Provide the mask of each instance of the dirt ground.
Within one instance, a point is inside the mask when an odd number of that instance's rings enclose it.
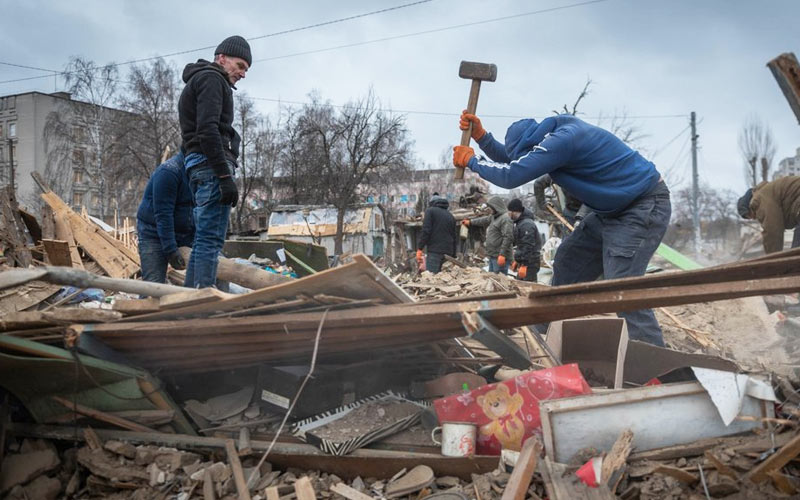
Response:
[[[717,354],[737,361],[743,369],[757,371],[772,371],[785,376],[793,372],[793,364],[787,351],[787,339],[776,331],[779,320],[778,313],[770,314],[762,297],[749,297],[739,299],[675,306],[664,308],[675,317],[684,326],[696,330],[695,336],[709,340],[713,345],[704,346],[692,337],[691,333],[677,325],[663,310],[657,309],[656,314],[664,333],[665,340],[669,347],[688,352],[704,352],[710,354]]]

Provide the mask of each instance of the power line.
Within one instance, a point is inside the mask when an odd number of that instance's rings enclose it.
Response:
[[[658,147],[650,157],[654,158],[669,146],[682,135],[685,131],[689,129],[691,125],[687,125],[687,126],[665,144],[659,148]],[[679,116],[685,116],[684,114]]]
[[[387,41],[400,39],[458,29],[512,19],[544,13],[567,9],[592,4],[604,2],[609,0],[590,0],[568,5],[537,10],[485,20],[415,32],[342,45],[282,55],[263,59],[259,59],[253,62],[261,62],[312,54],[359,46]]]
[[[434,1],[435,0],[417,0],[417,1],[377,10],[336,19],[271,33],[246,39],[252,41],[298,32],[331,25],[375,15],[410,7]],[[166,54],[106,65],[101,67],[114,67],[133,64],[153,60],[160,58],[164,58],[212,49],[216,47],[215,45],[180,51]],[[51,72],[64,75],[69,73],[50,69],[39,68],[4,62],[0,63],[5,65]],[[39,75],[39,76],[0,81],[0,84],[17,82],[48,77],[53,75]],[[594,0],[597,1],[606,1],[604,0]]]

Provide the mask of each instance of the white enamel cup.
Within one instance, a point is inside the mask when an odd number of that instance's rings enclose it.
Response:
[[[462,457],[472,456],[475,452],[477,428],[476,424],[465,422],[443,422],[441,426],[434,428],[431,433],[431,437],[435,444],[441,445],[441,452],[443,456]],[[442,435],[441,442],[437,440],[435,434],[440,431]]]

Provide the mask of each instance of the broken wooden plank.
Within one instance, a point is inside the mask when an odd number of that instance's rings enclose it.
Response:
[[[279,490],[277,486],[270,486],[272,487],[267,487],[265,490],[265,495],[267,500],[280,500],[280,495]]]
[[[611,449],[602,461],[600,482],[608,485],[612,492],[616,491],[616,481],[614,476],[625,467],[628,457],[631,454],[633,434],[630,429],[626,429],[620,436]]]
[[[521,449],[515,466],[503,493],[501,500],[525,500],[531,480],[532,480],[539,456],[542,450],[542,444],[535,435],[526,440]]]
[[[153,297],[149,297],[144,299],[116,299],[112,305],[112,309],[126,315],[130,315],[143,314],[158,311],[160,307],[159,304],[159,298]]]
[[[316,500],[316,493],[312,485],[308,476],[303,476],[295,482],[294,487],[297,498],[297,500]]]
[[[678,467],[669,466],[661,464],[654,469],[654,473],[664,474],[674,478],[690,486],[700,481],[699,477]]]
[[[84,267],[74,236],[72,229],[64,213],[60,213],[56,214],[51,208],[49,212],[53,213],[55,237],[57,240],[64,241],[67,243],[70,255],[70,263],[69,267],[80,269],[84,269]]]
[[[800,454],[800,434],[796,434],[793,438],[774,453],[747,473],[745,477],[751,481],[757,483],[765,481],[770,478],[769,473],[778,471],[785,465]]]
[[[41,281],[36,280],[14,286],[0,290],[0,318],[10,313],[26,310],[42,302],[58,292],[61,287]],[[16,271],[11,270],[2,272],[3,276],[9,273],[13,273]],[[42,272],[33,274],[43,275],[45,273]]]
[[[75,323],[103,323],[117,320],[122,318],[122,314],[116,311],[97,309],[67,308],[59,308],[47,311],[24,311],[7,314],[0,319],[0,331],[20,330],[30,328],[35,328],[54,325],[67,325]]]
[[[117,426],[124,429],[140,432],[156,432],[155,430],[148,427],[123,418],[114,416],[104,412],[79,404],[73,402],[58,396],[50,396],[53,400],[72,410],[95,419],[101,421]]]
[[[349,486],[344,483],[340,482],[330,487],[330,491],[340,495],[344,497],[349,500],[375,500],[374,498],[359,491]]]
[[[112,240],[99,226],[87,221],[77,214],[54,193],[51,191],[41,194],[42,199],[52,208],[56,218],[62,215],[71,228],[75,240],[111,278],[128,278],[139,270],[138,257],[134,258],[115,244]]]
[[[231,466],[239,500],[249,500],[251,499],[249,491],[237,450],[236,449],[235,442],[231,439],[225,439],[224,444],[230,466]]]
[[[205,468],[203,476],[203,494],[204,500],[216,500],[216,496],[214,484],[211,474],[208,468]]]
[[[57,266],[72,267],[72,262],[69,245],[66,241],[46,239],[41,239],[42,243],[44,247],[47,258],[47,262],[51,265]]]
[[[706,450],[704,454],[705,458],[710,462],[719,473],[719,474],[727,476],[736,481],[738,481],[739,477],[737,473],[729,466],[725,464],[710,450]]]
[[[12,185],[8,185],[0,189],[0,240],[5,243],[5,247],[3,254],[10,265],[18,267],[26,268],[32,264],[32,256],[30,251],[27,247],[26,240],[25,226],[19,213],[19,208]]]
[[[206,304],[210,302],[216,302],[235,296],[224,292],[212,287],[199,289],[186,289],[186,291],[171,294],[160,297],[159,302],[159,306],[160,310],[166,310],[202,304]]]

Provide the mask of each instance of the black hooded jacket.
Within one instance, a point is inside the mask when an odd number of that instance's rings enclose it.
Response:
[[[179,117],[184,151],[187,155],[191,153],[200,153],[206,156],[211,167],[222,172],[227,172],[226,158],[235,160],[239,155],[240,137],[233,127],[234,112],[232,88],[225,71],[220,65],[201,59],[194,63],[188,64],[183,70],[183,80],[186,84],[179,99]]]
[[[530,210],[526,208],[514,223],[514,243],[515,245],[514,260],[522,265],[531,266],[536,266],[540,265],[541,249],[543,244],[541,236],[537,227],[534,222],[533,215]]]
[[[455,219],[449,211],[449,202],[445,198],[436,196],[432,198],[425,213],[421,235],[418,242],[418,247],[420,250],[426,247],[428,252],[439,253],[454,256],[456,255],[456,245],[457,239]]]

